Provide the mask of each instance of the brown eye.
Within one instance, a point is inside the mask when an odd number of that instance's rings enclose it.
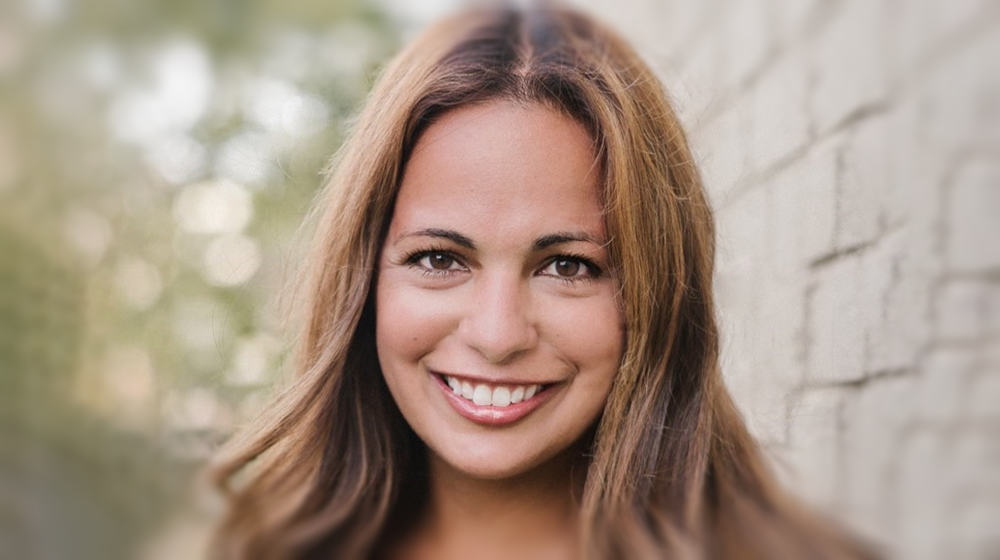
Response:
[[[566,259],[559,259],[554,261],[555,271],[559,276],[568,277],[572,277],[576,276],[580,269],[581,263],[577,261]]]
[[[436,270],[449,270],[455,261],[455,259],[446,253],[432,253],[425,257],[429,262],[429,268]]]

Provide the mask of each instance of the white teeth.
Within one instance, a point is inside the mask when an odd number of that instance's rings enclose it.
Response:
[[[506,387],[498,387],[493,390],[491,402],[492,406],[501,407],[507,407],[511,402],[511,395],[510,390]]]
[[[528,400],[532,398],[538,390],[539,386],[537,385],[532,385],[528,387],[525,391],[524,400]]]
[[[511,393],[510,398],[510,402],[515,404],[521,402],[524,398],[525,388],[522,386],[517,386]]]
[[[466,381],[461,381],[457,378],[449,376],[444,376],[445,381],[454,393],[474,403],[478,406],[484,406],[505,407],[531,399],[541,389],[540,385],[536,384],[525,386],[500,386],[493,388],[485,384],[473,385]]]
[[[489,387],[483,384],[478,384],[475,388],[472,401],[477,405],[481,406],[490,405],[492,401],[492,393]]]

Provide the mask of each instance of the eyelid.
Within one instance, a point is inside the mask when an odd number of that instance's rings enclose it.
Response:
[[[461,256],[453,251],[441,248],[433,248],[420,249],[407,254],[403,260],[402,264],[421,269],[423,272],[431,274],[451,274],[460,271],[449,269],[442,270],[424,266],[419,264],[421,260],[431,255],[442,254],[449,256],[451,258],[464,269],[468,270],[468,266]]]
[[[564,281],[573,282],[583,280],[593,280],[603,276],[603,269],[593,260],[583,255],[571,253],[561,253],[552,256],[546,259],[542,268],[544,270],[551,266],[556,262],[560,260],[567,260],[577,262],[587,270],[588,274],[584,276],[574,277],[567,277],[556,275],[547,275]]]

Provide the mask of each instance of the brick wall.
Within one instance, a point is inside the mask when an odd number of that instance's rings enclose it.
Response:
[[[726,378],[753,431],[762,439],[789,484],[863,533],[886,545],[892,558],[996,558],[1000,553],[1000,144],[1000,3],[993,0],[687,0],[594,0],[581,2],[630,37],[662,76],[687,127],[716,210],[719,227],[718,289]]]

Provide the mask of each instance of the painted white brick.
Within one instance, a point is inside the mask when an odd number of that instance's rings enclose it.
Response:
[[[734,105],[735,106],[716,117],[692,135],[692,146],[701,166],[706,189],[715,208],[720,208],[729,202],[729,196],[735,184],[748,174],[747,157],[750,124],[747,103]]]
[[[909,370],[916,366],[921,351],[931,338],[931,287],[936,277],[923,269],[921,259],[912,254],[912,237],[908,230],[902,229],[887,235],[863,256],[863,289],[869,310],[867,326],[868,360],[866,366],[869,373]]]
[[[987,365],[988,369],[975,377],[969,391],[968,405],[965,409],[965,415],[972,421],[988,423],[995,423],[1000,421],[1000,368],[996,365],[991,366]]]
[[[987,284],[985,298],[985,320],[988,339],[996,341],[1000,341],[1000,283],[993,282]]]
[[[1000,502],[988,494],[979,493],[971,498],[970,503],[966,504],[954,518],[955,534],[950,538],[951,543],[947,547],[954,558],[992,559],[1000,556]]]
[[[937,294],[935,303],[936,319],[936,334],[939,339],[947,341],[969,341],[984,335],[986,330],[987,294],[987,283],[981,280],[959,279],[950,282],[941,287]]]
[[[751,423],[757,436],[769,442],[784,443],[787,429],[788,394],[802,383],[804,366],[801,341],[804,335],[805,297],[805,287],[796,283],[784,284],[769,281],[758,297],[759,308],[750,339],[752,345],[755,374],[755,383],[751,388],[749,404]]]
[[[877,117],[866,121],[848,138],[841,154],[840,169],[840,187],[838,201],[838,218],[836,244],[839,250],[869,243],[878,236],[883,218],[883,205],[889,191],[889,179],[887,123],[885,118]]]
[[[681,65],[663,68],[664,81],[674,103],[674,107],[685,130],[694,131],[702,125],[705,112],[717,99],[719,92],[718,86],[720,67],[719,60],[720,52],[718,40],[704,40],[695,44],[690,54]]]
[[[990,0],[954,0],[947,2],[932,0],[893,0],[887,4],[889,17],[885,29],[889,37],[887,58],[889,67],[894,77],[905,78],[940,49],[943,41],[959,36],[984,18],[996,18],[997,3]]]
[[[687,56],[687,49],[699,42],[719,43],[720,39],[710,33],[719,27],[721,12],[718,2],[692,2],[681,0],[643,0],[632,5],[624,5],[618,2],[602,2],[595,0],[574,0],[583,4],[609,21],[616,23],[619,29],[628,31],[628,39],[643,47],[643,52],[648,52],[659,58],[673,58],[677,56]]]
[[[799,216],[796,239],[800,245],[799,253],[801,261],[807,263],[832,253],[835,247],[834,238],[836,225],[837,199],[837,159],[842,137],[838,136],[818,146],[789,171],[790,176],[786,179],[797,183],[796,196],[797,210],[792,210]]]
[[[720,260],[731,263],[738,263],[744,273],[754,275],[767,273],[770,259],[768,254],[769,246],[767,242],[770,217],[767,190],[762,188],[752,188],[717,214]]]
[[[948,219],[949,226],[946,245],[949,266],[957,271],[968,272],[995,270],[1000,269],[1000,223],[998,211],[1000,207],[1000,162],[983,159],[977,159],[970,162],[960,170],[950,193]]]
[[[951,513],[949,532],[953,541],[965,547],[980,548],[991,541],[993,545],[1000,544],[1000,525],[987,526],[980,516],[986,513],[983,506],[997,505],[1000,494],[1000,439],[993,433],[981,430],[969,430],[958,435],[947,473],[943,481],[950,499],[949,508]],[[995,508],[988,507],[992,519],[997,512]]]
[[[756,326],[755,322],[759,315],[757,302],[760,289],[760,279],[768,267],[767,244],[760,241],[766,237],[767,225],[767,208],[766,192],[755,188],[718,213],[718,257],[716,290],[720,311],[728,318],[723,343],[726,349],[726,364],[729,387],[744,409],[749,405],[752,388],[756,383],[754,377],[756,352],[751,338]]]
[[[777,42],[781,45],[793,44],[803,37],[807,31],[810,18],[815,14],[817,7],[821,4],[821,0],[770,0],[770,12],[773,19],[774,34]]]
[[[781,58],[761,79],[750,93],[753,99],[753,140],[750,144],[750,164],[755,169],[765,169],[797,149],[804,147],[810,138],[810,121],[806,105],[807,69],[797,52]]]
[[[923,364],[915,404],[915,414],[924,422],[940,426],[953,425],[961,415],[965,401],[969,382],[973,377],[975,364],[973,356],[961,348],[951,348],[946,347],[936,349],[927,356]]]
[[[845,518],[855,530],[876,542],[884,540],[893,526],[894,518],[892,489],[893,479],[901,466],[899,460],[899,442],[911,421],[911,411],[908,405],[913,401],[915,382],[908,375],[874,381],[861,388],[859,393],[846,401],[843,416],[845,427],[843,450],[845,485]]]
[[[909,242],[909,251],[921,269],[938,274],[944,268],[938,232],[944,219],[945,202],[943,189],[949,170],[953,165],[941,151],[933,149],[927,137],[925,110],[918,98],[909,98],[901,101],[887,116],[888,121],[889,151],[888,159],[889,191],[886,196],[885,225],[887,229],[906,229]]]
[[[817,273],[818,278],[809,301],[807,332],[808,346],[806,357],[806,373],[809,380],[814,383],[846,382],[865,377],[866,345],[866,327],[870,322],[870,309],[866,308],[867,299],[862,289],[861,278],[862,269],[860,258],[856,255],[850,255],[830,264]]]
[[[928,79],[920,94],[926,107],[924,118],[929,140],[934,148],[949,153],[960,153],[977,145],[989,145],[995,148],[1000,147],[1000,108],[997,101],[1000,97],[1000,72],[987,70],[995,66],[1000,47],[1000,25],[996,25],[991,32],[960,51],[945,64],[936,67]]]
[[[771,275],[777,281],[786,282],[792,280],[805,286],[806,272],[803,264],[806,260],[802,253],[801,241],[802,213],[801,197],[799,192],[802,188],[804,169],[808,165],[803,156],[772,178],[763,186],[770,191],[770,239],[772,262]]]
[[[830,508],[840,500],[839,488],[840,462],[840,412],[844,396],[842,389],[829,388],[810,390],[801,395],[791,407],[789,433],[789,450],[786,456],[791,467],[795,487],[809,501],[822,508]]]
[[[768,27],[766,1],[762,0],[741,0],[728,4],[722,15],[722,38],[725,49],[723,60],[723,87],[730,88],[744,80],[756,69],[760,66],[772,45],[772,35]]]
[[[813,61],[816,81],[812,90],[811,107],[820,132],[826,131],[835,126],[851,113],[866,105],[879,101],[885,96],[887,91],[884,36],[882,27],[884,23],[883,3],[871,0],[846,0],[825,31],[815,38],[813,45]]]
[[[783,283],[778,280],[765,283],[760,294],[760,308],[757,331],[753,339],[761,367],[767,374],[764,380],[768,384],[781,385],[785,391],[794,385],[802,383],[804,373],[805,299],[806,286],[796,282]]]
[[[905,326],[892,323],[888,315],[889,298],[898,287],[897,269],[898,257],[894,253],[899,250],[899,236],[891,236],[861,256],[861,266],[859,288],[860,305],[865,311],[864,333],[866,353],[864,366],[866,374],[875,374],[903,366],[887,367],[886,362],[892,363],[897,360],[887,360],[882,356],[894,352],[888,346],[894,333]],[[907,298],[906,303],[911,303]]]
[[[896,512],[898,516],[894,538],[893,556],[897,558],[910,558],[931,560],[950,557],[942,551],[948,496],[942,480],[946,473],[948,451],[947,438],[940,430],[921,429],[911,432],[903,441],[899,474],[892,489],[898,500]]]

